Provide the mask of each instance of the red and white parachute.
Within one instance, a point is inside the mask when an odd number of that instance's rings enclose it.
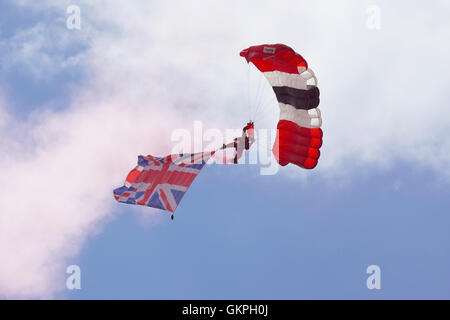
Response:
[[[272,86],[279,104],[280,116],[277,128],[277,136],[272,151],[279,164],[283,166],[292,163],[306,169],[311,169],[316,166],[320,155],[319,149],[322,144],[323,133],[321,129],[322,120],[320,111],[317,107],[319,103],[319,91],[316,78],[313,71],[309,69],[306,60],[291,48],[282,44],[265,44],[250,47],[241,51],[240,55],[246,59],[248,63],[253,63],[257,69],[262,72]]]

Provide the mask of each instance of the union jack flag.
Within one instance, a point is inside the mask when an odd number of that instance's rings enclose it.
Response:
[[[189,154],[170,155],[165,157],[143,156],[138,156],[138,165],[128,175],[124,186],[118,188],[113,191],[116,200],[123,203],[140,205],[152,207],[174,212],[189,187],[208,160],[215,153],[213,152]]]

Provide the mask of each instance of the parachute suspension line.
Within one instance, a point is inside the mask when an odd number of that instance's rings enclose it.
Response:
[[[255,121],[261,122],[264,118],[264,120],[271,115],[272,115],[272,112],[268,112],[274,110],[274,108],[279,107],[274,102],[272,96],[268,95],[268,91],[264,91],[263,97],[259,106],[258,111],[255,116],[254,122]]]
[[[252,77],[251,66],[252,62],[248,62],[247,76],[248,90],[247,88],[248,96],[248,103],[250,111],[250,121],[253,122],[255,118],[258,118],[262,115],[260,114],[263,109],[267,108],[267,92],[268,91],[264,90],[265,76],[261,72],[257,72],[253,78],[254,81],[252,81]],[[251,88],[255,89],[252,95]],[[258,82],[254,83],[252,86],[251,82]],[[257,67],[253,65],[255,68]]]
[[[252,113],[252,109],[250,95],[250,63],[248,63],[247,74],[247,102],[249,114],[249,118],[251,121],[253,116]]]
[[[259,73],[259,77],[260,85],[259,90],[258,93],[258,102],[256,106],[255,114],[255,118],[257,116],[260,111],[261,113],[260,107],[261,109],[261,104],[263,103],[265,94],[264,87],[264,85],[261,85],[265,81],[264,77],[265,78],[262,73]]]
[[[261,112],[261,108],[263,105],[265,93],[264,89],[264,85],[260,86],[258,93],[258,99],[255,111],[255,113],[254,117],[257,119]],[[260,82],[265,82],[264,76],[261,73],[260,76]]]
[[[254,121],[256,121],[261,122],[261,121],[266,119],[267,117],[271,115],[269,112],[259,112],[255,117]]]
[[[268,117],[268,112],[263,112],[271,107],[272,97],[268,97],[267,91],[264,85],[266,79],[263,73],[259,72],[253,75],[252,70],[252,66],[257,69],[255,65],[250,61],[247,65],[247,97],[249,112],[249,120],[254,123],[256,119],[259,121],[264,118]]]
[[[257,111],[255,115],[255,119],[258,118],[258,120],[261,116],[264,117],[267,115],[267,112],[265,112],[268,106],[268,102],[267,92],[266,90],[262,90],[262,92],[260,100],[258,106]]]
[[[261,87],[262,80],[262,76],[259,72],[258,75],[258,82],[256,94],[255,98],[255,102],[254,104],[255,106],[253,110],[252,118],[254,118],[256,115],[258,108],[259,104]]]
[[[258,73],[258,80],[259,78],[258,84],[258,88],[256,105],[254,117],[256,117],[259,112],[260,107],[262,100],[263,94],[264,92],[262,84],[264,80],[264,75],[263,77],[262,73]]]

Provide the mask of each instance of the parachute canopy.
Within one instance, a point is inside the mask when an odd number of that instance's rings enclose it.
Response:
[[[317,80],[312,70],[308,68],[308,63],[302,56],[286,45],[280,44],[265,44],[250,47],[241,51],[240,55],[246,59],[248,63],[253,63],[257,69],[263,73],[272,87],[279,104],[280,116],[277,128],[277,136],[272,151],[279,164],[283,166],[292,163],[306,169],[311,169],[316,166],[320,155],[319,149],[322,144],[323,133],[321,129],[322,120],[320,111],[317,107],[319,103],[319,90],[317,86]]]

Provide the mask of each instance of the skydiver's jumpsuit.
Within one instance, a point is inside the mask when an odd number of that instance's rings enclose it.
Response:
[[[254,127],[253,122],[248,122],[246,126],[243,128],[243,132],[241,137],[236,138],[230,143],[223,146],[222,149],[230,148],[234,148],[236,152],[236,153],[233,159],[233,163],[236,164],[238,163],[238,159],[241,157],[244,150],[249,150],[249,149],[254,142],[255,141],[254,134]]]

